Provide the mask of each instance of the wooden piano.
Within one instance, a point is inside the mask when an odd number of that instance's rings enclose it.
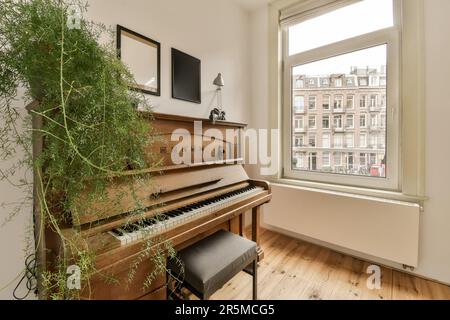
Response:
[[[145,289],[143,283],[154,266],[150,259],[143,260],[135,270],[133,280],[129,281],[130,268],[144,249],[142,228],[151,229],[155,237],[161,237],[171,242],[176,249],[181,249],[221,229],[225,229],[243,236],[245,225],[245,213],[251,211],[252,218],[252,239],[259,244],[260,207],[271,200],[271,191],[268,182],[249,179],[242,165],[242,144],[244,124],[218,121],[213,124],[209,120],[178,116],[158,114],[153,114],[152,126],[162,142],[152,144],[148,153],[159,154],[163,164],[158,168],[147,170],[144,175],[148,174],[148,181],[144,178],[143,183],[145,187],[140,189],[136,196],[142,201],[145,212],[136,217],[126,212],[133,212],[134,203],[129,194],[129,181],[123,177],[112,183],[108,193],[112,198],[117,192],[125,195],[120,200],[121,211],[114,211],[106,204],[101,202],[86,209],[73,224],[79,228],[81,236],[96,255],[95,264],[99,274],[110,275],[118,282],[114,284],[108,283],[103,276],[93,277],[90,282],[89,290],[83,290],[81,297],[87,299],[166,299],[166,273],[159,274]],[[208,129],[214,129],[222,131],[224,148],[220,148],[220,159],[227,158],[231,151],[235,156],[224,164],[219,164],[203,159],[192,164],[174,164],[171,159],[171,152],[178,142],[170,141],[171,134],[175,128],[183,128],[192,141],[201,142],[200,148],[193,143],[191,151],[195,151],[195,147],[203,149],[215,138],[205,136]],[[58,259],[58,255],[61,250],[62,242],[54,236],[46,234],[45,243],[47,264]],[[141,224],[132,224],[139,219],[144,222],[157,214],[162,214],[167,218],[162,221]],[[61,230],[66,237],[71,237],[74,233],[72,227]],[[194,121],[202,121],[201,133],[194,128]],[[226,137],[227,130],[233,129],[237,134],[230,138]],[[263,250],[259,247],[258,254],[260,260],[263,256]],[[139,172],[130,171],[129,176]]]

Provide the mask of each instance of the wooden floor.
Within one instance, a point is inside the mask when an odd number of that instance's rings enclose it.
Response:
[[[262,230],[261,244],[265,253],[265,257],[258,270],[258,289],[259,299],[289,300],[300,299],[325,299],[342,300],[365,299],[450,299],[450,287],[382,267],[382,282],[380,290],[368,290],[366,283],[369,275],[365,272],[370,263],[308,243],[266,230]],[[241,272],[211,298],[227,300],[238,299],[251,299],[251,275]]]

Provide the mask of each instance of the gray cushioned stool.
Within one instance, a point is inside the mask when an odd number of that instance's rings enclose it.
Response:
[[[182,250],[178,254],[180,259],[184,264],[184,275],[180,275],[184,280],[180,287],[185,287],[202,300],[207,300],[214,293],[241,271],[245,271],[253,276],[253,299],[257,300],[257,244],[247,239],[226,231],[221,230]],[[169,272],[179,276],[180,268],[173,260],[168,262],[168,268]],[[252,263],[252,273],[244,269]]]

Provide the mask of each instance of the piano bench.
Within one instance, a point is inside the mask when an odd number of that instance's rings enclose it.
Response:
[[[221,230],[178,252],[178,256],[184,265],[184,273],[180,272],[180,267],[174,259],[168,260],[168,279],[172,276],[175,276],[178,282],[180,278],[184,280],[176,288],[181,291],[182,287],[186,288],[199,298],[203,300],[208,300],[210,296],[222,287],[237,274],[241,271],[245,271],[253,276],[253,300],[257,300],[257,243],[229,232]],[[252,263],[252,272],[249,272],[244,269]],[[172,297],[173,292],[168,290],[168,298]]]

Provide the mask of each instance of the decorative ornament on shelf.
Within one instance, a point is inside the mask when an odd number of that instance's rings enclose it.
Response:
[[[217,86],[216,93],[217,91],[217,107],[212,110],[211,110],[209,118],[213,123],[218,120],[222,121],[226,120],[226,115],[224,111],[222,109],[222,88],[224,85],[224,81],[221,73],[220,72],[213,82],[213,84]]]

